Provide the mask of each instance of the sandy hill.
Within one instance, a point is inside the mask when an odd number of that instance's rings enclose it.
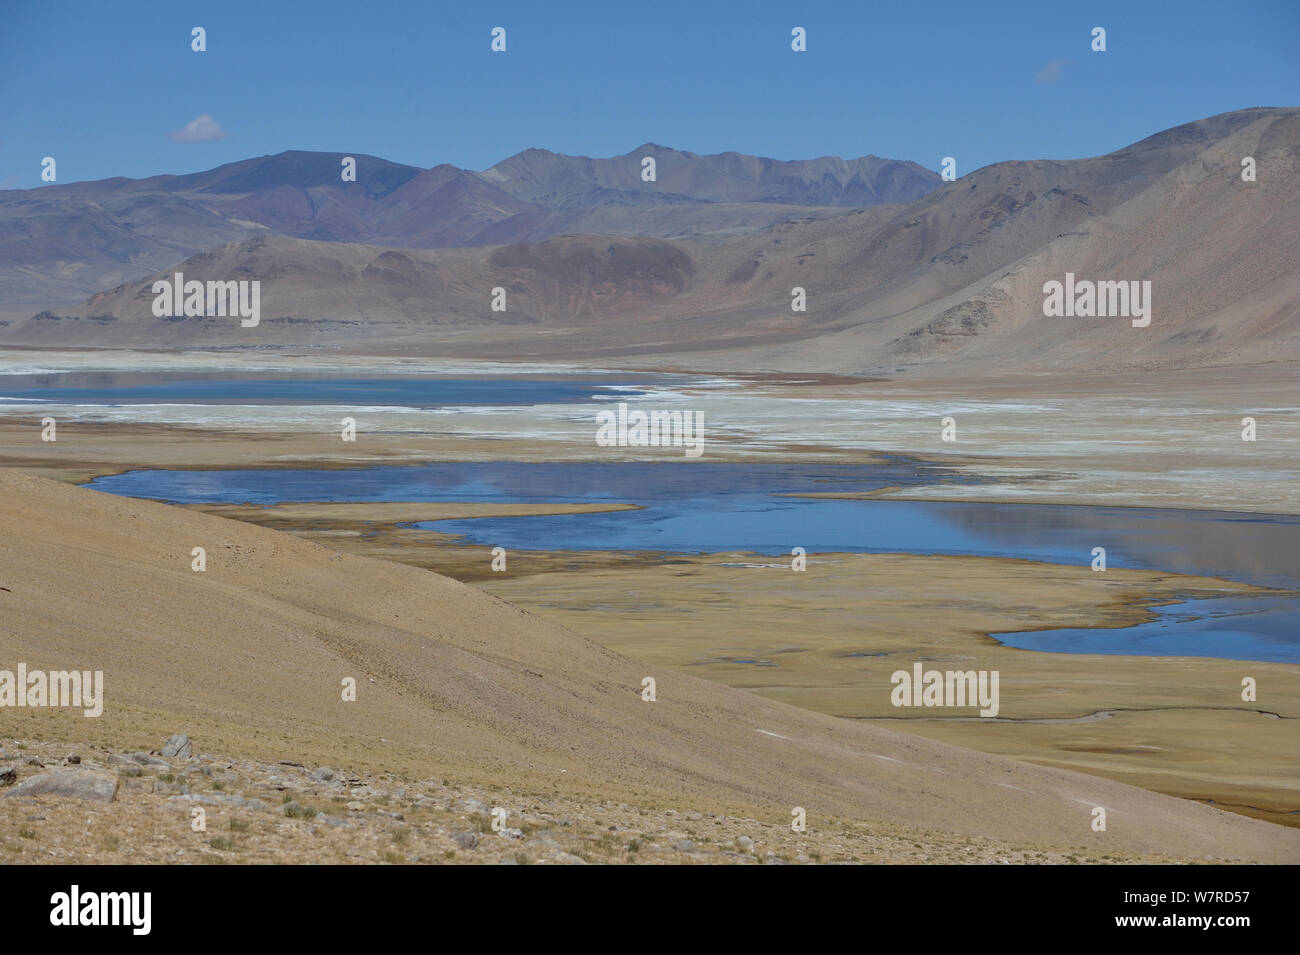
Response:
[[[689,222],[713,234],[688,240],[583,234],[481,248],[417,250],[273,237],[234,242],[174,266],[197,280],[257,278],[262,282],[262,326],[252,331],[220,318],[158,319],[151,314],[153,276],[97,294],[79,307],[48,310],[0,330],[0,340],[64,345],[243,345],[330,343],[364,347],[386,344],[444,354],[524,358],[660,354],[676,362],[717,368],[814,370],[869,374],[941,369],[970,373],[1168,368],[1300,359],[1300,262],[1294,238],[1300,215],[1300,109],[1251,109],[1186,124],[1105,156],[1075,161],[1006,162],[980,169],[904,205],[878,205],[828,217],[811,208],[771,226],[726,234],[733,203],[580,207],[592,226],[617,231],[624,211],[650,232],[670,233]],[[1067,271],[1087,281],[1151,282],[1151,325],[1135,329],[1127,317],[1066,318],[1043,315],[1043,283],[1064,280]],[[502,215],[539,189],[555,204],[571,201],[553,182],[578,181],[549,153],[505,164],[519,198],[501,191]],[[701,166],[700,179],[675,185],[723,200],[782,199],[779,187],[764,193],[763,182],[785,180],[754,165],[730,193],[713,184],[726,166]],[[393,193],[472,193],[488,185],[450,170],[431,170],[408,181]],[[586,176],[598,193],[611,172],[588,160]],[[464,221],[485,235],[501,223],[469,213]],[[507,311],[489,309],[492,288],[508,291]],[[1256,161],[1257,181],[1242,182],[1241,159]],[[794,287],[806,289],[807,311],[790,309]],[[413,200],[394,215],[419,221],[420,202]],[[598,201],[581,189],[572,201]]]
[[[1112,850],[1281,862],[1300,862],[1300,832],[1100,779],[1023,764],[798,709],[674,672],[657,672],[470,587],[412,567],[342,554],[288,535],[160,504],[112,497],[11,471],[0,472],[0,652],[4,667],[100,669],[105,673],[106,709],[98,721],[51,710],[10,710],[4,717],[14,736],[94,740],[110,746],[187,731],[212,752],[399,772],[443,774],[650,804],[690,805],[716,812],[740,806],[780,821],[801,805],[813,819],[837,816],[878,824],[985,837],[1016,845],[1106,847]],[[647,674],[658,680],[658,702],[646,703],[638,693]],[[345,676],[357,679],[358,701],[343,703],[339,686]],[[1091,832],[1091,808],[1108,809],[1107,832]],[[195,546],[207,549],[207,571],[190,570]]]

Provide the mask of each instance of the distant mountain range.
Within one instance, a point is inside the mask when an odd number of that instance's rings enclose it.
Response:
[[[341,180],[343,154],[293,151],[234,163],[192,175],[103,180],[0,193],[0,305],[62,305],[229,242],[267,235],[412,248],[479,246],[538,240],[566,233],[594,232],[630,236],[680,237],[755,229],[798,215],[834,215],[846,208],[913,201],[940,185],[940,176],[914,163],[865,157],[849,161],[833,158],[785,162],[733,153],[707,156],[646,144],[618,158],[592,159],[530,149],[479,173],[444,164],[426,170],[356,153],[356,182]],[[655,158],[657,182],[642,182],[642,160]]]
[[[0,342],[168,347],[325,344],[355,349],[514,359],[647,358],[712,368],[817,370],[870,374],[922,369],[1059,373],[1300,359],[1300,108],[1256,108],[1190,122],[1099,158],[998,163],[946,184],[917,166],[874,159],[782,163],[733,155],[701,157],[648,146],[614,160],[589,160],[528,150],[479,175],[441,166],[424,172],[359,156],[357,191],[333,182],[338,156],[301,153],[239,163],[193,177],[83,184],[0,196],[6,255],[29,248],[30,266],[4,266],[6,287],[29,275],[33,292],[63,280],[69,293],[92,261],[106,271],[111,236],[145,249],[129,267],[150,270],[72,307],[52,307],[0,329]],[[261,279],[263,321],[253,330],[225,318],[157,318],[151,312],[153,272],[167,277],[174,269],[201,280]],[[1043,286],[1068,274],[1095,281],[1151,281],[1151,326],[1137,329],[1126,319],[1045,317]],[[640,155],[654,151],[658,183],[640,183]],[[493,288],[507,291],[506,312],[489,307]],[[806,290],[807,311],[790,308],[795,287]],[[1254,160],[1256,180],[1242,181],[1244,158]],[[15,237],[19,229],[43,239],[31,247]],[[210,246],[194,256],[180,251],[185,243]]]

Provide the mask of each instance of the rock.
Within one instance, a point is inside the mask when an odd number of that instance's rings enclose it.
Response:
[[[688,839],[679,839],[673,843],[673,848],[679,851],[688,852],[694,850],[694,844],[692,840]]]
[[[461,850],[471,850],[477,847],[479,843],[479,837],[477,833],[470,831],[460,831],[452,833],[451,838]]]
[[[14,784],[17,780],[17,775],[15,767],[11,766],[0,767],[0,786],[8,786]]]
[[[346,808],[354,812],[358,812],[362,811],[366,808],[364,803],[360,801],[351,801],[346,804]]]
[[[753,851],[755,844],[752,838],[743,835],[736,838],[735,843],[738,848],[742,851],[748,853]]]
[[[458,800],[454,805],[455,810],[475,814],[487,814],[487,805],[478,800],[470,798]]]
[[[521,829],[515,828],[508,828],[500,831],[500,836],[513,839],[522,839],[524,835]]]
[[[5,794],[5,798],[20,796],[52,795],[104,802],[111,802],[115,798],[119,782],[115,776],[83,771],[54,771],[29,778]]]
[[[312,772],[312,778],[317,781],[326,783],[334,781],[337,775],[336,771],[329,767],[321,767]]]
[[[185,734],[174,734],[166,740],[160,754],[165,757],[187,759],[191,758],[193,754],[191,739]]]
[[[183,793],[182,794],[169,796],[168,801],[200,802],[206,804],[228,806],[240,806],[245,805],[242,797],[236,796]]]
[[[330,826],[341,828],[353,828],[353,823],[343,818],[325,814],[318,814],[315,818],[317,822],[322,822]]]
[[[68,764],[73,765],[78,765],[81,763],[81,759],[79,755],[75,754],[72,754],[67,757]]]
[[[170,765],[164,760],[148,754],[139,752],[126,754],[113,754],[108,757],[108,765],[138,766],[148,768],[169,769]]]
[[[586,861],[580,857],[566,852],[560,852],[555,857],[555,861],[560,864],[587,865]]]
[[[153,783],[152,789],[153,793],[164,794],[176,793],[183,794],[188,794],[190,787],[184,783],[168,783],[157,780]]]

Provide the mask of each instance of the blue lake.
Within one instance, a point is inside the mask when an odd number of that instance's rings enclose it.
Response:
[[[1106,547],[1108,565],[1210,575],[1289,590],[1300,590],[1300,517],[1154,509],[959,502],[809,499],[781,495],[817,492],[855,492],[959,480],[953,473],[902,457],[871,466],[679,462],[461,463],[337,470],[137,471],[95,479],[89,486],[112,493],[187,503],[273,503],[315,501],[627,502],[641,509],[608,513],[438,521],[413,526],[460,536],[464,544],[526,550],[622,550],[700,553],[742,551],[777,557],[802,546],[814,560],[818,552],[869,552],[997,556],[1088,566],[1094,546]],[[1135,628],[1044,631],[994,636],[1013,647],[1061,652],[1210,656],[1300,663],[1300,594],[1191,600],[1158,611],[1158,619]]]
[[[668,381],[670,376],[648,376],[630,381],[626,376],[605,380],[572,377],[554,378],[359,377],[254,375],[233,380],[225,374],[175,374],[107,372],[81,372],[0,376],[0,401],[103,406],[151,404],[274,405],[303,405],[320,404],[427,408],[481,405],[501,406],[588,402],[596,398],[629,398],[643,394],[640,388]]]

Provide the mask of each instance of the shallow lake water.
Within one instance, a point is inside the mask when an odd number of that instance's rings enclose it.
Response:
[[[355,405],[362,407],[442,408],[447,406],[562,404],[585,402],[601,398],[633,398],[643,393],[641,388],[665,381],[668,376],[649,375],[630,379],[625,375],[603,381],[597,376],[520,377],[374,376],[347,377],[330,374],[275,374],[247,375],[234,379],[223,373],[95,372],[44,373],[0,376],[0,404],[33,404],[105,406],[176,404],[251,405]]]
[[[678,462],[457,463],[331,470],[136,471],[97,479],[89,486],[112,493],[187,503],[274,503],[301,501],[627,502],[641,508],[619,512],[425,522],[413,526],[461,536],[465,544],[527,550],[624,550],[705,553],[744,551],[776,557],[802,546],[812,558],[819,552],[970,554],[1089,566],[1093,547],[1106,547],[1107,565],[1209,575],[1290,590],[1300,589],[1300,517],[1162,509],[963,502],[816,499],[785,496],[817,492],[854,492],[959,479],[943,469],[899,457],[871,466]],[[1204,656],[1300,663],[1300,595],[1191,600],[1158,610],[1157,620],[1137,627],[994,634],[1003,642],[1028,649],[1069,652]]]

